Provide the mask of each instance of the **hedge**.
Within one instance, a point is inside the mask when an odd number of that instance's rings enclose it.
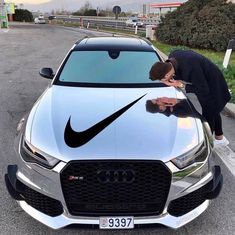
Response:
[[[222,51],[226,50],[229,39],[235,38],[235,4],[230,2],[228,4],[226,0],[189,0],[180,7],[174,11],[166,14],[165,18],[162,18],[159,26],[156,31],[156,36],[158,40],[172,45],[182,45],[191,47],[198,48],[212,49],[218,51]]]

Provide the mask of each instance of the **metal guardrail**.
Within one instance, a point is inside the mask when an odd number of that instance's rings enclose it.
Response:
[[[95,20],[99,21],[100,20],[110,21],[114,21],[121,22],[126,21],[131,17],[119,17],[117,21],[115,18],[116,17],[108,17],[92,16],[84,16],[62,15],[57,15],[55,16],[59,19],[64,18],[75,19],[79,19],[83,18],[85,20],[89,19],[90,20]],[[160,21],[161,20],[157,17],[153,18],[140,18],[140,22],[141,21],[145,24],[158,24]]]
[[[133,32],[133,33],[135,32],[135,28],[127,27],[118,26],[114,27],[110,25],[106,25],[102,27],[105,28],[109,28],[115,30],[115,29],[124,31],[129,32]],[[137,32],[145,33],[146,31],[145,27],[144,29],[142,28],[138,28]]]
[[[86,17],[87,18],[80,17],[82,18],[76,17],[71,17],[69,18],[62,16],[58,17],[57,16],[57,21],[61,21],[65,23],[71,23],[71,24],[75,23],[86,28],[88,25],[88,27],[99,28],[107,28],[118,29],[126,31],[135,31],[135,27],[127,27],[125,23],[125,22],[117,20],[98,19],[93,19]],[[138,27],[138,32],[144,32],[146,31],[145,27]]]

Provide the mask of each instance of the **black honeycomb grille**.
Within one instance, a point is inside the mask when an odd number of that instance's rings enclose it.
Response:
[[[189,212],[199,206],[207,199],[207,195],[208,191],[211,187],[212,181],[210,182],[204,186],[190,193],[185,196],[181,197],[170,202],[168,209],[168,211],[171,215],[176,216],[181,216]]]
[[[24,190],[21,194],[26,203],[43,213],[53,217],[57,216],[63,213],[63,209],[62,204],[58,201],[54,199],[40,193],[34,190],[33,190],[25,185],[24,186]]]
[[[106,215],[110,214],[115,215],[122,215],[127,214],[138,215],[161,214],[164,208],[169,191],[171,180],[171,174],[164,164],[158,161],[84,161],[79,161],[69,163],[61,174],[61,179],[62,189],[69,212],[73,215]],[[99,172],[104,171],[116,171],[121,169],[123,171],[128,171],[134,173],[134,179],[130,180],[130,182],[101,182],[99,178]],[[68,180],[72,177],[78,177],[74,180]],[[82,180],[78,180],[79,176]]]

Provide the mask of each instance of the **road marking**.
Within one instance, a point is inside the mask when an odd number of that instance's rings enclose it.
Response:
[[[0,33],[5,33],[9,32],[9,29],[0,29]]]
[[[227,146],[215,146],[213,150],[217,155],[224,163],[234,177],[235,177],[235,153]]]

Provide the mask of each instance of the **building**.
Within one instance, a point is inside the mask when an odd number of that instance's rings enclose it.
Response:
[[[147,17],[152,16],[158,17],[159,18],[163,15],[167,13],[168,11],[172,11],[176,9],[176,8],[180,6],[185,2],[188,0],[179,0],[177,1],[163,1],[156,3],[144,4],[143,7],[143,15]]]

